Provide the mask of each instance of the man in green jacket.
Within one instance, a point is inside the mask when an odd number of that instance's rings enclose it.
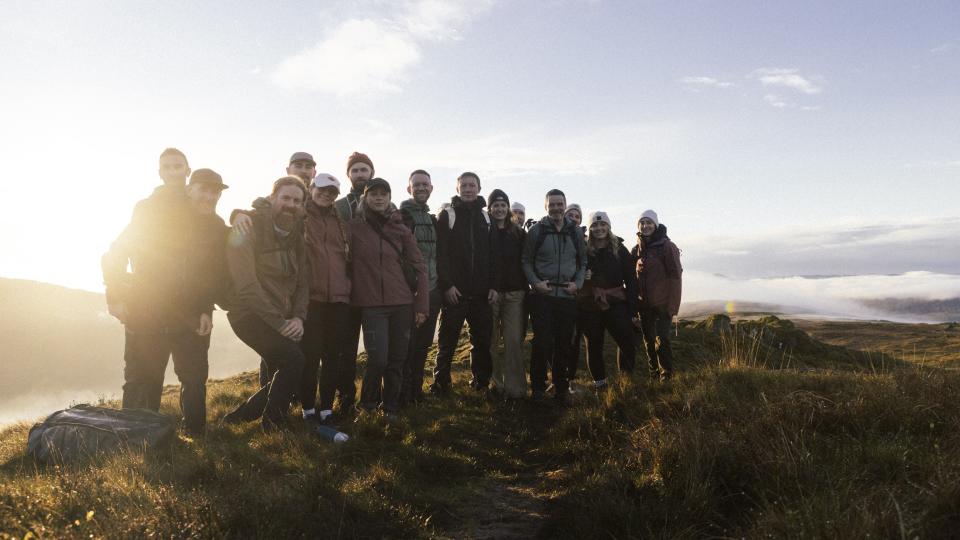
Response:
[[[437,320],[442,304],[442,296],[438,287],[437,260],[437,220],[431,213],[427,202],[433,190],[432,179],[427,171],[419,169],[410,174],[407,189],[412,198],[402,202],[400,208],[405,224],[412,230],[428,270],[430,308],[427,320],[421,325],[412,327],[409,350],[402,377],[403,381],[400,399],[401,405],[420,402],[423,398],[423,375],[427,352],[434,339]]]

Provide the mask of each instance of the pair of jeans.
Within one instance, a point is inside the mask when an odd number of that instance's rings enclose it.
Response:
[[[558,399],[563,399],[568,390],[569,361],[568,346],[572,339],[577,315],[575,299],[541,295],[532,295],[533,348],[531,362],[531,387],[534,393],[540,393],[545,391],[548,364],[552,367],[554,388]]]
[[[361,388],[360,407],[369,410],[374,410],[382,403],[384,412],[393,413],[399,412],[399,403],[402,381],[402,372],[407,356],[413,318],[413,309],[411,304],[395,306],[362,307],[362,325],[364,344],[367,355],[367,364]]]
[[[583,330],[587,346],[587,361],[594,381],[600,381],[606,378],[605,365],[603,353],[605,333],[609,332],[618,346],[618,365],[621,373],[631,373],[635,365],[635,357],[634,328],[631,321],[631,315],[626,303],[618,302],[610,305],[609,309],[597,312],[582,312],[579,321],[579,327]]]
[[[124,369],[122,408],[142,408],[159,412],[164,376],[168,360],[172,355],[175,372],[181,384],[180,403],[185,428],[189,431],[198,432],[204,430],[206,415],[206,382],[208,375],[208,354],[210,335],[200,336],[193,332],[179,332],[175,333],[131,331],[127,330],[125,334]]]
[[[421,400],[423,395],[424,369],[429,348],[434,340],[438,318],[442,304],[442,295],[437,287],[430,291],[430,309],[427,320],[419,327],[412,325],[408,355],[403,371],[403,381],[400,401],[404,404]]]
[[[253,313],[235,317],[232,312],[227,314],[230,324],[238,338],[261,355],[269,371],[273,373],[272,378],[236,410],[243,419],[250,421],[261,417],[264,425],[281,426],[285,421],[290,403],[299,387],[305,361],[300,345],[296,342],[283,336]]]
[[[300,344],[304,354],[305,362],[298,395],[303,410],[313,409],[316,404],[316,396],[319,383],[320,410],[332,410],[337,391],[340,391],[341,403],[347,402],[351,407],[355,397],[354,369],[350,368],[348,361],[348,339],[350,327],[350,306],[345,303],[327,303],[310,301],[308,308],[308,312],[304,327],[304,334]]]
[[[473,296],[461,296],[457,304],[445,304],[440,313],[440,328],[438,338],[438,350],[437,363],[434,372],[434,385],[441,388],[448,388],[451,383],[451,365],[457,347],[464,322],[468,323],[471,347],[471,369],[473,377],[471,384],[476,388],[484,388],[488,386],[492,371],[492,363],[490,355],[490,347],[492,327],[492,311],[486,295],[477,295]]]
[[[526,392],[526,376],[522,348],[526,313],[524,307],[526,291],[508,291],[500,293],[497,301],[492,306],[492,316],[493,326],[491,352],[492,362],[492,382],[509,398],[522,398]],[[502,340],[503,352],[499,353]]]
[[[670,334],[672,318],[669,313],[666,306],[653,306],[651,307],[641,307],[640,314],[642,332],[648,359],[649,370],[651,378],[658,376],[662,379],[668,379],[673,375],[672,350],[670,342]]]

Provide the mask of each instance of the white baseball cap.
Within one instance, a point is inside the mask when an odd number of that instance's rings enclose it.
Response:
[[[311,182],[311,187],[316,187],[320,188],[327,187],[335,187],[339,193],[340,189],[340,183],[338,179],[329,173],[318,173]]]

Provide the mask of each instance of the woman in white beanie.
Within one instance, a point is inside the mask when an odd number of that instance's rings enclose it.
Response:
[[[609,332],[619,347],[618,364],[621,373],[632,373],[635,363],[635,349],[631,320],[638,309],[638,291],[634,260],[619,238],[611,230],[611,222],[606,212],[597,211],[590,214],[588,221],[589,233],[587,241],[587,280],[578,298],[580,315],[578,326],[583,331],[587,345],[587,359],[596,390],[606,388],[606,367],[603,354],[605,332]]]
[[[639,285],[640,311],[635,323],[641,327],[648,357],[651,378],[666,382],[671,378],[673,372],[670,333],[671,322],[677,319],[681,299],[682,283],[682,266],[680,260],[680,251],[667,235],[667,228],[659,222],[657,213],[648,209],[642,214],[638,224],[638,243],[632,253],[637,260],[636,269]]]

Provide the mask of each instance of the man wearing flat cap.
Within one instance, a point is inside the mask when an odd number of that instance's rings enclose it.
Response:
[[[101,260],[109,312],[125,325],[123,407],[159,410],[164,376],[168,359],[172,356],[175,370],[181,384],[180,400],[184,430],[191,436],[203,435],[205,427],[205,387],[208,371],[208,352],[212,327],[211,316],[214,304],[222,295],[221,286],[226,281],[225,248],[227,228],[215,211],[222,190],[227,188],[220,175],[208,168],[194,171],[187,186],[167,181],[150,196],[136,205],[131,221]],[[161,174],[163,178],[163,159],[172,155],[183,161],[181,170],[188,170],[182,152],[170,153],[169,148],[161,158]]]

